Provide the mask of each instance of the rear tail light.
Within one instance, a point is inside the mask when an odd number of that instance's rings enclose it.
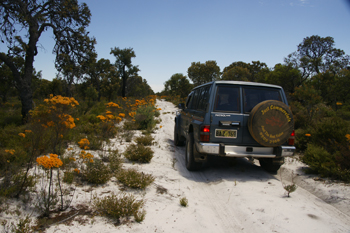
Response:
[[[202,127],[201,125],[200,132],[200,141],[205,142],[209,142],[210,140],[210,125],[203,125]]]
[[[295,132],[294,129],[290,136],[288,140],[288,145],[293,146],[294,145],[295,137]]]

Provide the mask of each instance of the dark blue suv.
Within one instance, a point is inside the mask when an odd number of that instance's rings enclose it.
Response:
[[[293,156],[295,151],[294,142],[294,123],[293,116],[288,106],[287,100],[283,89],[279,86],[267,84],[249,82],[229,81],[214,81],[194,88],[188,96],[185,104],[179,104],[179,111],[177,111],[175,119],[174,138],[175,146],[186,145],[186,166],[188,170],[193,171],[199,169],[202,163],[208,160],[208,155],[217,156],[257,158],[263,168],[271,172],[276,172],[284,162],[284,157],[289,156]]]

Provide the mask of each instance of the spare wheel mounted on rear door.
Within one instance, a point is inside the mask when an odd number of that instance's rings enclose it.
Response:
[[[294,128],[294,122],[293,118],[292,113],[288,106],[282,102],[274,100],[266,100],[256,105],[252,110],[249,117],[248,124],[248,128],[250,133],[255,140],[260,144],[267,147],[274,147],[279,146],[286,142],[290,136]]]

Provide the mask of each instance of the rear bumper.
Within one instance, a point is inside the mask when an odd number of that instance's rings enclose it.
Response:
[[[275,158],[278,154],[282,157],[294,156],[296,147],[292,146],[280,146],[276,148],[270,147],[260,147],[238,146],[227,145],[215,143],[204,143],[200,142],[195,144],[199,153],[209,154],[221,156],[234,157],[244,157],[267,158]],[[281,151],[277,154],[276,151]]]

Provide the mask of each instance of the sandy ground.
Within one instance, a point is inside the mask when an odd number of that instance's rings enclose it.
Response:
[[[222,159],[198,172],[188,172],[185,167],[185,147],[174,147],[173,140],[174,117],[176,110],[174,104],[161,100],[157,100],[158,107],[162,109],[160,117],[161,122],[153,135],[156,144],[151,147],[155,152],[151,164],[136,164],[126,163],[123,167],[137,167],[143,172],[153,174],[156,178],[155,182],[144,191],[126,190],[145,200],[146,219],[140,223],[132,221],[122,225],[116,226],[113,221],[102,217],[77,216],[61,224],[53,224],[46,232],[169,232],[189,232],[193,233],[216,232],[319,232],[350,232],[350,186],[325,180],[319,179],[315,176],[305,175],[302,169],[305,165],[295,159],[289,158],[277,175],[271,175],[260,168],[257,161],[251,162],[246,159]],[[91,206],[92,195],[101,196],[121,192],[114,178],[105,185],[91,188],[87,187],[78,187],[73,200],[73,206],[83,205]],[[290,184],[291,178],[299,187],[288,198],[282,184]],[[111,146],[118,148],[122,152],[128,144],[119,138],[112,140]],[[181,207],[179,200],[185,196],[188,200],[188,207]],[[156,190],[166,190],[163,194]]]

